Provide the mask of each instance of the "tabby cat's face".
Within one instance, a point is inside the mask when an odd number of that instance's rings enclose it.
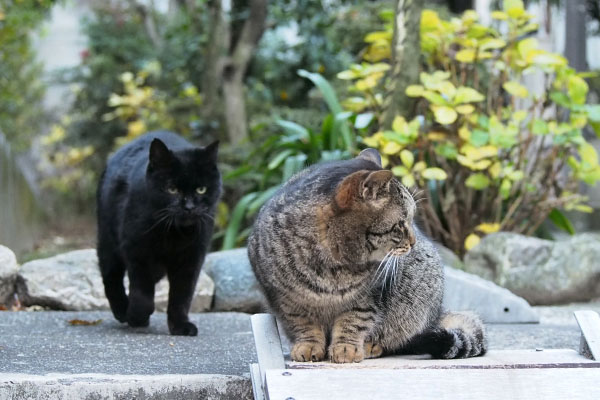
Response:
[[[370,253],[369,260],[378,261],[382,259],[388,254],[395,256],[399,256],[408,253],[415,242],[415,235],[412,226],[415,210],[415,202],[409,191],[399,182],[393,177],[389,183],[389,187],[384,195],[385,201],[385,205],[372,204],[373,212],[371,215],[370,222],[365,231],[365,248]]]
[[[330,229],[330,233],[337,237],[332,237],[329,241],[337,244],[337,253],[350,254],[355,260],[370,261],[380,261],[387,256],[398,256],[408,253],[415,242],[415,234],[412,227],[415,210],[415,202],[409,191],[386,169],[376,171],[358,171],[345,178],[337,188],[333,208],[337,210],[336,215],[331,222],[335,229]]]
[[[154,140],[150,149],[149,162],[147,177],[148,192],[155,210],[154,215],[157,221],[161,220],[168,225],[184,227],[196,225],[204,220],[211,223],[209,213],[216,203],[219,197],[221,188],[220,177],[216,163],[217,146],[216,142],[204,148],[180,151],[170,151],[162,142]]]

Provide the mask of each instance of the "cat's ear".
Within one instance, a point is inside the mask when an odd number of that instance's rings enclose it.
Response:
[[[202,152],[206,160],[212,163],[216,163],[217,159],[219,140],[216,140],[202,149]]]
[[[159,169],[167,167],[171,164],[173,160],[173,156],[171,152],[163,142],[159,139],[155,138],[151,143],[149,153],[150,168],[155,169]]]
[[[345,178],[338,186],[335,193],[335,202],[339,209],[344,210],[350,208],[354,202],[361,200],[368,201],[377,200],[385,196],[389,193],[390,185],[393,175],[390,170],[378,170],[376,171],[362,170],[353,173]]]
[[[372,171],[362,170],[353,173],[349,175],[337,186],[334,199],[337,206],[342,210],[350,208],[355,201],[359,199],[362,183]]]
[[[367,148],[367,149],[362,150],[357,157],[358,158],[364,159],[375,163],[377,166],[382,167],[382,163],[380,154],[379,153],[376,149],[371,148]]]
[[[390,183],[393,177],[391,170],[379,170],[370,173],[362,182],[360,190],[361,197],[366,200],[376,200],[379,198],[388,194],[390,189]]]

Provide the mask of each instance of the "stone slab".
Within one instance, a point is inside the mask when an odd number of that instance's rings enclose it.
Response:
[[[514,294],[508,290],[497,285],[476,275],[467,273],[454,268],[445,267],[445,282],[444,307],[449,310],[458,311],[468,310],[476,312],[486,323],[539,323],[539,317],[535,310],[522,298]]]

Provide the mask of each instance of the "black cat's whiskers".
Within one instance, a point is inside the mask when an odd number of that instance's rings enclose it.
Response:
[[[166,222],[167,219],[171,217],[171,213],[169,209],[168,208],[164,208],[164,209],[159,210],[152,215],[156,218],[157,218],[156,222],[148,229],[144,232],[144,234],[149,232],[159,225],[164,222]]]

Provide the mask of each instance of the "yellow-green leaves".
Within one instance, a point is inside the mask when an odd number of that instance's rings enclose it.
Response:
[[[456,91],[453,101],[454,104],[459,104],[476,102],[480,102],[486,99],[481,93],[476,90],[472,88],[461,86]]]
[[[410,169],[414,164],[414,156],[411,151],[406,150],[402,150],[400,153],[400,157],[402,162],[406,167]]]
[[[465,240],[464,246],[467,251],[479,244],[481,237],[480,235],[486,235],[492,233],[498,232],[502,226],[498,223],[489,223],[485,222],[480,224],[476,226],[473,233],[469,234]],[[476,233],[474,232],[479,232],[479,235]]]
[[[457,112],[453,109],[449,107],[445,106],[432,106],[435,118],[436,121],[442,124],[450,124],[456,121],[458,116]]]
[[[447,179],[447,175],[445,171],[440,168],[434,167],[430,168],[426,168],[422,173],[421,176],[426,179],[433,180],[443,180]]]
[[[515,81],[508,81],[503,84],[503,88],[510,94],[517,97],[526,98],[529,94],[528,90],[524,86],[519,83]]]
[[[481,173],[477,173],[469,176],[465,182],[465,185],[474,189],[478,190],[482,190],[488,187],[490,183],[490,180],[485,174]]]

